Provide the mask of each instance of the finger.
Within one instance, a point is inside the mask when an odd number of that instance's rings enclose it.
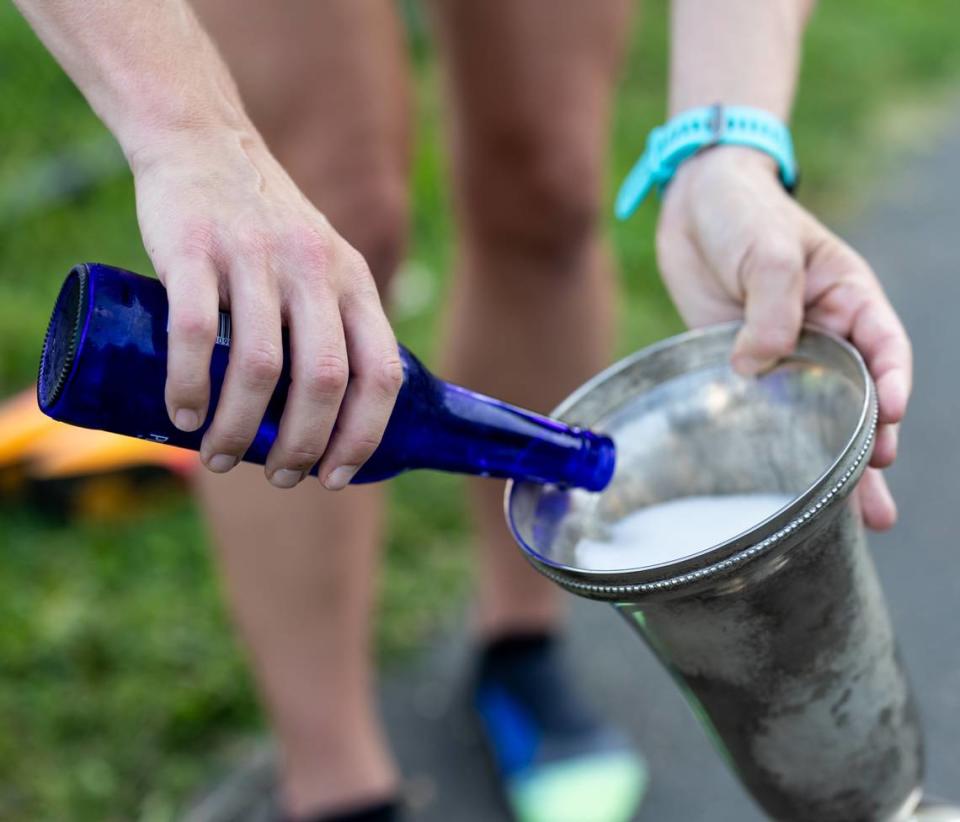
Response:
[[[879,422],[889,424],[899,423],[904,418],[907,408],[912,387],[911,367],[899,368],[888,371],[878,378],[875,375],[875,383],[878,397],[879,415]]]
[[[897,452],[899,429],[899,424],[887,424],[878,426],[876,440],[870,462],[871,466],[878,468],[887,468],[895,461]]]
[[[692,328],[712,323],[741,320],[743,315],[742,305],[730,296],[716,277],[701,252],[674,223],[662,217],[656,235],[657,258],[664,284],[685,325]]]
[[[169,306],[167,368],[165,399],[168,414],[177,428],[186,431],[193,431],[200,427],[206,418],[210,393],[209,374],[212,351],[216,340],[219,302],[217,273],[211,262],[203,260],[184,260],[166,270],[163,277]]]
[[[403,380],[403,368],[393,332],[384,314],[372,282],[370,287],[341,301],[341,310],[351,368],[351,379],[346,391],[335,433],[319,468],[319,476],[327,489],[336,490],[344,488],[379,445]]]
[[[881,293],[867,298],[867,301],[855,316],[849,338],[863,355],[877,388],[880,423],[896,423],[904,418],[912,385],[912,350],[906,331],[890,304]]]
[[[875,468],[867,468],[860,481],[857,489],[857,493],[864,522],[868,528],[879,531],[889,530],[895,523],[897,518],[897,509],[882,472]]]
[[[803,256],[798,242],[766,239],[749,251],[741,265],[740,280],[745,296],[744,324],[735,341],[732,363],[738,372],[745,374],[756,374],[771,367],[779,360],[793,351],[800,332],[803,318]]]
[[[267,275],[265,263],[241,262],[230,273],[229,290],[231,313],[233,319],[230,358],[215,416],[201,444],[201,458],[208,468],[220,474],[234,467],[249,447],[258,429],[281,372],[283,363],[279,296]]]
[[[301,293],[290,306],[291,384],[277,438],[268,456],[265,468],[268,478],[276,487],[287,488],[297,485],[323,455],[338,415],[349,377],[348,359],[337,298],[334,294],[317,294],[312,299]]]
[[[815,279],[823,282],[819,293],[812,295],[810,318],[837,334],[849,338],[863,356],[877,389],[880,421],[884,423],[898,423],[905,414],[912,386],[912,351],[908,335],[868,264],[851,250],[835,242],[819,246],[823,249],[813,263],[817,273]]]

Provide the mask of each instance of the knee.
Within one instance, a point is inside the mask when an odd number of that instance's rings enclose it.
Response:
[[[596,234],[600,202],[601,157],[584,141],[540,129],[511,129],[489,136],[465,158],[460,170],[465,204],[465,219],[471,232],[481,243],[536,256],[546,261],[561,263],[579,254]]]

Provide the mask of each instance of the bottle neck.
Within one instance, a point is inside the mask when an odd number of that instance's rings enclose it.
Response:
[[[615,446],[609,437],[568,425],[452,384],[433,378],[434,388],[431,419],[425,429],[432,442],[431,449],[419,452],[425,456],[423,467],[486,476],[520,479],[584,488],[593,491],[602,490],[610,481],[615,465]]]

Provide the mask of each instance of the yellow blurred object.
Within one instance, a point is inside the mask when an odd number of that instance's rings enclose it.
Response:
[[[198,456],[192,451],[100,431],[69,426],[46,417],[37,406],[34,391],[27,391],[0,406],[0,465],[23,463],[29,476],[36,479],[61,478],[107,472],[140,466],[156,466],[181,474],[189,473],[198,463]]]
[[[57,423],[42,413],[38,408],[35,391],[25,391],[0,406],[0,466],[22,461],[26,450],[32,442],[56,427]]]

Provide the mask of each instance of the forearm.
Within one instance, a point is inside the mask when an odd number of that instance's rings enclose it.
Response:
[[[252,131],[229,72],[185,0],[22,0],[14,0],[41,40],[68,73],[101,119],[118,139],[131,162],[155,144],[186,131],[215,133],[223,131]]]
[[[671,45],[669,105],[671,116],[687,109],[719,102],[734,105],[748,105],[763,109],[785,120],[789,115],[800,62],[803,29],[816,0],[673,0],[671,11]]]

